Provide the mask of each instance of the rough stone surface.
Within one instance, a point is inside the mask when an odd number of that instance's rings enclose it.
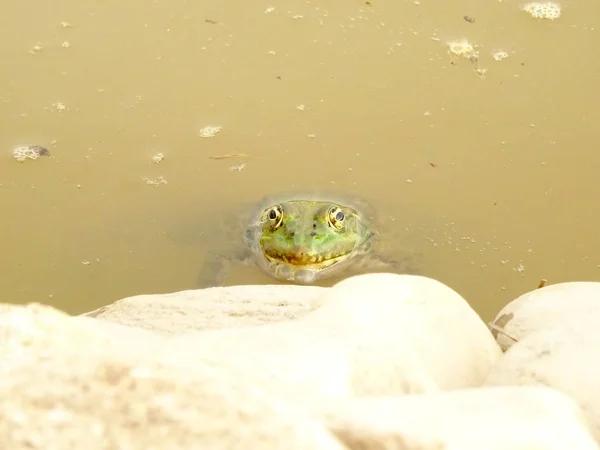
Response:
[[[460,295],[436,280],[410,275],[372,274],[348,278],[332,288],[257,286],[216,289],[125,299],[86,316],[71,317],[50,307],[0,305],[0,447],[21,450],[120,449],[127,450],[208,448],[213,449],[433,449],[593,449],[576,406],[558,392],[545,389],[482,389],[483,382],[505,384],[540,384],[534,375],[544,374],[543,382],[567,393],[579,402],[594,426],[596,379],[595,350],[600,343],[587,327],[576,333],[545,310],[552,327],[526,334],[504,354],[483,322]],[[511,316],[519,321],[525,308]],[[543,353],[550,343],[551,359]],[[575,316],[564,323],[576,323]]]
[[[552,389],[540,387],[503,387],[468,389],[442,393],[371,399],[353,399],[343,404],[335,404],[324,414],[329,427],[350,449],[407,450],[565,450],[569,449],[586,450],[598,450],[598,446],[589,433],[581,410],[573,400]]]
[[[244,377],[252,376],[258,385],[269,385],[271,390],[293,401],[318,403],[354,395],[396,395],[482,385],[491,366],[501,353],[486,326],[463,298],[450,288],[432,279],[411,275],[371,274],[349,278],[330,289],[323,289],[321,298],[313,300],[322,306],[295,320],[256,326],[237,327],[186,334],[174,339],[170,345],[182,354],[209,362]]]
[[[302,316],[318,305],[318,300],[325,288],[309,286],[279,285],[270,286],[244,286],[222,287],[177,292],[168,294],[140,295],[126,298],[83,315],[100,318],[127,325],[139,327],[166,334],[177,335],[187,332],[218,328],[224,328],[289,320]]]
[[[253,448],[276,449],[284,448],[338,450],[343,448],[322,424],[303,411],[285,403],[264,389],[241,377],[181,354],[167,362],[156,355],[171,340],[145,331],[83,318],[71,318],[53,309],[34,305],[25,308],[4,308],[0,316],[0,361],[0,398],[0,440],[3,448],[14,450],[127,449],[190,449],[194,448],[233,449]]]
[[[496,316],[495,323],[500,323],[505,333],[516,340],[509,339],[500,332],[496,339],[508,349],[492,369],[486,382],[487,385],[543,385],[552,387],[574,398],[585,412],[596,439],[600,440],[600,392],[598,388],[600,377],[600,336],[597,331],[600,320],[600,283],[590,282],[572,282],[548,286],[525,294],[509,304]]]

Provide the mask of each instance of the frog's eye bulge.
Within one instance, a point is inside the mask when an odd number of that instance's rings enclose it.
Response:
[[[268,220],[271,224],[273,230],[277,229],[282,225],[283,219],[283,209],[280,205],[276,205],[266,210],[266,215]]]
[[[338,206],[334,206],[329,209],[327,216],[327,220],[329,225],[335,229],[339,231],[343,230],[344,226],[345,215],[343,211]]]

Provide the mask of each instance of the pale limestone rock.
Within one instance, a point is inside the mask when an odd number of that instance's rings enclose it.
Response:
[[[245,286],[219,287],[185,291],[167,294],[141,295],[126,298],[83,315],[100,318],[127,325],[135,326],[166,334],[176,335],[192,331],[252,325],[293,319],[302,316],[312,309],[325,288],[311,286],[274,285],[270,286]]]
[[[369,274],[346,279],[332,288],[320,289],[321,296],[307,299],[300,309],[317,308],[293,320],[239,327],[229,321],[224,329],[186,333],[190,326],[176,325],[182,315],[205,317],[203,312],[183,305],[152,327],[159,333],[91,317],[71,317],[47,307],[0,307],[0,436],[1,448],[59,450],[198,448],[323,449],[342,450],[343,446],[316,416],[325,405],[359,396],[380,396],[439,391],[480,385],[501,352],[487,328],[463,298],[442,283],[424,277],[387,274]],[[246,311],[248,298],[244,301],[229,311]],[[117,315],[119,321],[132,324],[136,319]]]
[[[422,276],[387,274],[369,274],[349,278],[323,292],[322,306],[296,320],[258,326],[206,331],[196,334],[187,334],[173,340],[173,345],[188,347],[190,355],[243,376],[252,377],[260,385],[265,385],[292,401],[316,404],[349,396],[396,395],[477,386],[483,383],[491,366],[502,353],[486,326],[463,298],[444,284]]]
[[[572,282],[548,286],[523,295],[504,307],[494,321],[497,327],[504,330],[506,336],[498,332],[497,339],[507,350],[492,369],[486,382],[487,385],[544,385],[552,387],[570,396],[577,401],[585,412],[595,437],[600,441],[600,392],[598,388],[600,377],[600,334],[597,329],[600,322],[600,282]],[[509,339],[506,334],[517,341]]]
[[[1,448],[13,450],[109,450],[113,449],[142,450],[177,449],[305,449],[342,450],[343,448],[321,422],[269,393],[268,387],[254,385],[252,379],[236,376],[219,367],[209,365],[189,354],[180,354],[170,344],[172,339],[143,330],[83,317],[70,317],[51,308],[35,305],[24,307],[3,305],[0,309],[0,436]],[[168,362],[159,358],[170,348],[173,357]]]
[[[557,327],[579,328],[586,322],[590,326],[594,323],[599,323],[600,315],[600,282],[566,282],[548,286],[525,293],[505,306],[497,315],[493,322],[494,326],[492,333],[504,350],[508,349],[517,341],[532,332]]]
[[[457,390],[443,393],[381,398],[355,399],[332,405],[325,411],[324,416],[329,427],[349,449],[392,450],[598,450],[598,446],[588,431],[583,413],[572,399],[552,389],[541,387],[501,387]]]

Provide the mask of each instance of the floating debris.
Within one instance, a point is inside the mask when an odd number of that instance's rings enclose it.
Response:
[[[266,8],[264,12],[266,14],[268,14],[274,11],[275,9],[275,7],[270,6]]]
[[[475,21],[475,19],[467,15],[463,16],[464,20],[470,23],[474,23]]]
[[[35,45],[27,52],[30,54],[36,54],[42,50],[43,50],[43,48],[42,44],[39,44],[39,43]]]
[[[60,24],[62,28],[71,28],[73,27],[72,24],[67,21],[62,21]]]
[[[213,156],[209,156],[209,159],[220,160],[236,158],[243,158],[248,157],[248,155],[244,153],[236,153],[234,154],[229,154]]]
[[[487,69],[481,68],[479,65],[479,53],[476,48],[477,46],[471,43],[466,39],[460,39],[462,40],[448,41],[447,44],[450,53],[464,58],[469,60],[473,65],[478,75],[482,77],[486,75]]]
[[[209,19],[205,19],[205,22],[211,24],[218,24],[219,22],[215,20]]]
[[[30,145],[26,146],[20,146],[16,148],[12,151],[13,156],[17,161],[22,162],[28,159],[36,160],[41,156],[50,156],[50,153],[47,148],[39,145]]]
[[[61,45],[62,48],[69,48],[71,45],[69,41],[64,41]]]
[[[160,176],[156,179],[150,179],[146,177],[142,178],[142,180],[146,182],[146,184],[156,187],[157,187],[162,184],[168,184],[167,180],[162,176]]]
[[[509,54],[507,52],[503,51],[498,51],[494,53],[493,52],[492,56],[494,60],[499,61],[508,58]]]
[[[210,138],[216,136],[221,131],[222,127],[220,126],[206,126],[199,131],[199,136],[203,138]]]
[[[451,41],[447,42],[449,52],[455,55],[467,58],[467,59],[478,58],[478,53],[476,50],[474,45],[470,43],[467,39],[460,39],[462,40]]]
[[[530,14],[533,18],[540,19],[545,19],[554,20],[559,18],[561,14],[561,7],[558,3],[552,2],[531,2],[526,4],[522,8],[522,10]]]
[[[55,102],[51,105],[51,109],[54,111],[63,112],[67,110],[67,108],[65,104],[61,102]]]
[[[240,172],[246,167],[246,163],[242,163],[242,164],[234,166],[229,167],[228,169],[231,171],[236,171]]]
[[[164,158],[164,154],[162,153],[156,153],[152,158],[152,162],[158,164],[156,163],[160,163]]]

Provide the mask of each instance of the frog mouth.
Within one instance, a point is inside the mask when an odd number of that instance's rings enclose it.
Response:
[[[272,262],[288,264],[297,267],[317,269],[323,269],[329,267],[346,258],[350,254],[346,252],[340,253],[331,253],[315,255],[310,255],[304,252],[288,252],[286,253],[269,250],[265,250],[263,253],[268,260]]]

